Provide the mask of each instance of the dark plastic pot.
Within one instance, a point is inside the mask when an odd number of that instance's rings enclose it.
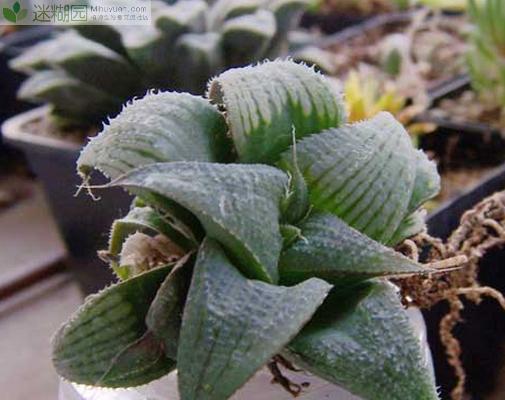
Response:
[[[40,26],[27,28],[11,33],[0,39],[0,124],[5,120],[10,117],[33,107],[29,103],[18,101],[16,95],[18,89],[22,82],[27,77],[10,69],[8,64],[11,59],[17,56],[26,48],[48,37],[53,27]],[[4,145],[0,135],[0,158],[7,163],[12,156],[13,150]],[[0,161],[0,173],[4,170]],[[19,158],[18,154],[15,158]]]
[[[316,44],[322,49],[335,45],[342,44],[351,39],[364,35],[369,31],[384,26],[395,26],[405,24],[411,21],[412,17],[412,12],[399,12],[397,13],[390,13],[362,19],[362,20],[353,24],[349,24],[330,35],[324,37]]]
[[[371,18],[370,16],[356,15],[326,14],[322,14],[314,12],[306,12],[302,17],[300,23],[301,26],[309,29],[317,27],[325,34],[332,34],[343,30],[352,26],[357,25]]]
[[[431,215],[428,220],[428,227],[430,235],[445,239],[459,226],[459,222],[464,212],[495,192],[505,190],[505,142],[496,130],[481,124],[464,124],[424,117],[420,120],[434,122],[439,126],[437,132],[423,138],[421,145],[424,149],[436,152],[447,147],[456,136],[459,142],[452,155],[451,165],[442,165],[448,168],[466,162],[478,161],[482,164],[497,165],[497,168],[464,194],[444,205]],[[503,366],[505,337],[505,313],[494,300],[485,299],[479,306],[464,300],[463,323],[458,325],[454,332],[461,344],[463,365],[467,374],[466,388],[473,400],[484,399],[495,390],[500,370]],[[450,400],[450,392],[456,382],[452,367],[448,365],[444,347],[440,342],[439,327],[441,319],[448,311],[447,304],[439,304],[429,310],[423,312],[428,331],[428,337],[433,356],[437,383],[441,389],[442,399]],[[487,254],[480,262],[479,281],[484,285],[492,286],[505,294],[505,271],[504,267],[505,249],[496,249]],[[435,105],[444,98],[458,95],[469,88],[469,77],[459,77],[433,90],[431,95]],[[505,393],[501,396],[492,398],[505,398]]]
[[[80,146],[52,137],[32,134],[23,129],[26,123],[40,118],[47,112],[47,108],[37,108],[7,120],[2,127],[5,143],[22,150],[25,154],[31,167],[43,184],[50,204],[68,248],[71,268],[83,291],[87,294],[97,291],[112,281],[113,277],[109,269],[96,255],[97,249],[106,249],[111,222],[128,211],[131,197],[122,190],[117,188],[99,192],[101,199],[98,203],[84,192],[75,198],[74,194],[81,182],[75,171],[76,161],[80,152]]]
[[[442,169],[453,167],[470,166],[477,163],[481,166],[498,166],[505,161],[505,141],[500,131],[481,123],[459,122],[433,117],[427,113],[416,118],[417,121],[434,123],[438,127],[434,133],[420,136],[420,147],[424,150],[436,154]],[[456,97],[465,91],[470,89],[470,78],[466,75],[461,75],[440,85],[429,92],[432,105],[437,106],[443,99]]]

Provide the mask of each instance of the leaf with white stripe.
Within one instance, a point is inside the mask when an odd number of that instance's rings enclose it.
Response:
[[[250,163],[256,162],[271,163],[277,161],[281,153],[291,145],[293,131],[298,139],[311,134],[318,133],[325,129],[341,125],[344,121],[345,115],[342,97],[337,88],[332,82],[310,68],[290,61],[273,61],[254,66],[228,70],[211,81],[209,88],[209,99],[225,108],[227,120],[240,161]]]

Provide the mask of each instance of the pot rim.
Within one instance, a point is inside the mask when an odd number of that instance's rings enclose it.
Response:
[[[44,105],[16,115],[6,120],[1,126],[1,131],[4,137],[9,140],[15,142],[20,142],[34,144],[40,146],[48,147],[66,150],[80,150],[84,144],[79,144],[55,137],[39,135],[30,133],[23,129],[24,125],[32,120],[42,117],[47,114],[50,106]]]

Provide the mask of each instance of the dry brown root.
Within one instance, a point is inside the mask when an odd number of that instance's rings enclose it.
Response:
[[[277,383],[281,385],[282,388],[288,392],[294,397],[296,397],[300,395],[302,391],[302,388],[308,386],[306,383],[299,384],[292,381],[287,377],[283,374],[279,366],[281,365],[285,368],[289,370],[298,372],[300,370],[294,367],[292,363],[285,359],[279,355],[275,355],[267,365],[268,368],[272,375],[272,382],[273,384]]]
[[[466,376],[461,361],[461,349],[458,341],[452,333],[453,329],[461,320],[461,312],[464,306],[458,296],[462,296],[477,304],[486,296],[495,299],[505,311],[505,299],[501,293],[491,287],[481,287],[478,281],[478,263],[488,250],[505,244],[505,192],[499,192],[477,204],[474,208],[466,212],[461,219],[460,225],[449,238],[446,243],[422,233],[413,238],[407,240],[399,246],[398,250],[415,260],[419,258],[420,249],[429,248],[429,253],[425,265],[434,268],[443,268],[460,264],[460,269],[441,274],[429,274],[425,276],[416,276],[394,281],[400,286],[403,301],[406,306],[416,306],[422,308],[428,308],[445,299],[449,304],[449,312],[440,322],[440,334],[441,340],[445,347],[449,363],[454,369],[457,380],[456,386],[451,393],[451,399],[456,400],[463,400]]]

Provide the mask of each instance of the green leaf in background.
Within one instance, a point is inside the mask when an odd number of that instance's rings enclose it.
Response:
[[[298,65],[291,61],[275,61],[249,67],[228,70],[211,81],[209,89],[209,98],[216,103],[224,106],[228,123],[240,161],[250,163],[256,162],[271,163],[277,161],[282,151],[286,150],[292,142],[293,130],[298,139],[331,127],[336,127],[344,123],[345,115],[343,102],[338,90],[332,83],[321,75],[303,65]]]
[[[73,382],[96,386],[117,387],[127,387],[145,384],[170,372],[175,366],[175,362],[165,357],[161,341],[155,339],[147,329],[145,318],[158,289],[169,272],[169,267],[162,267],[145,273],[123,282],[111,286],[99,293],[88,297],[85,303],[74,315],[56,334],[53,340],[53,363],[61,376]],[[139,367],[132,368],[133,364]]]
[[[120,98],[122,102],[126,99],[139,93],[141,88],[139,72],[122,56],[101,44],[85,38],[73,30],[69,30],[57,36],[53,41],[54,49],[51,53],[49,63],[59,69],[66,71],[72,77],[99,90],[109,93]]]
[[[209,76],[225,68],[222,60],[221,41],[221,36],[214,32],[207,32],[205,33],[189,33],[181,36],[177,42],[174,51],[174,57],[177,61],[175,68],[176,85],[180,90],[184,90],[190,93],[204,93]]]
[[[180,93],[152,93],[126,106],[118,117],[112,120],[97,137],[93,138],[83,150],[77,162],[79,174],[87,178],[94,168],[99,170],[110,178],[115,178],[137,167],[157,162],[178,161],[221,161],[226,158],[230,148],[225,141],[226,126],[222,115],[203,98]]]
[[[279,265],[281,282],[293,283],[300,282],[311,277],[317,277],[336,284],[341,279],[352,279],[357,280],[386,275],[396,275],[433,272],[393,250],[384,246],[349,226],[339,218],[329,213],[314,213],[301,226],[301,237],[289,248],[281,254]]]
[[[421,161],[418,151],[413,147],[409,136],[401,124],[388,113],[381,113],[371,119],[336,129],[331,129],[304,139],[297,144],[298,163],[309,188],[311,203],[315,209],[335,214],[351,226],[375,240],[388,244],[402,223],[412,212],[414,207],[419,205],[420,200],[432,195],[437,188],[438,179],[436,171],[425,157]],[[292,153],[286,151],[283,161],[290,163]]]
[[[153,16],[157,27],[163,31],[165,36],[169,39],[175,41],[181,34],[189,32],[202,32],[205,28],[205,18],[209,8],[208,4],[202,0],[186,0],[183,2],[176,2],[172,7],[162,7],[157,10],[153,10]]]
[[[433,374],[429,361],[421,344],[401,303],[395,285],[383,282],[369,282],[344,292],[332,291],[313,319],[287,347],[287,356],[303,368],[348,390],[366,400],[386,399],[391,400],[438,400]]]
[[[17,14],[18,14],[21,8],[20,4],[17,0],[13,5],[12,9],[16,15]]]
[[[87,127],[92,119],[96,124],[100,122],[104,112],[119,111],[121,107],[121,100],[91,86],[70,77],[62,71],[51,70],[47,70],[31,76],[23,82],[18,93],[19,99],[27,99],[36,100],[42,103],[50,103],[53,110],[57,110],[65,115],[74,119],[74,123],[82,123]],[[78,92],[79,96],[74,95]]]
[[[279,352],[310,318],[326,296],[331,286],[319,279],[312,279],[293,287],[281,287],[247,279],[238,272],[228,260],[217,243],[206,239],[200,249],[183,319],[178,356],[179,389],[183,400],[218,400],[227,399],[261,368],[272,356]]]
[[[219,241],[230,253],[246,276],[276,283],[278,278],[277,263],[282,245],[282,238],[279,230],[280,204],[286,191],[288,179],[287,175],[278,169],[264,165],[225,164],[190,162],[174,162],[172,163],[160,163],[136,169],[112,182],[116,186],[122,186],[144,198],[143,193],[153,192],[172,200],[189,210],[200,220],[208,236]]]
[[[223,26],[222,31],[222,43],[226,65],[231,66],[241,66],[262,58],[261,56],[265,54],[276,32],[276,22],[274,16],[270,11],[262,10],[258,10],[256,13],[244,15],[227,20]]]

